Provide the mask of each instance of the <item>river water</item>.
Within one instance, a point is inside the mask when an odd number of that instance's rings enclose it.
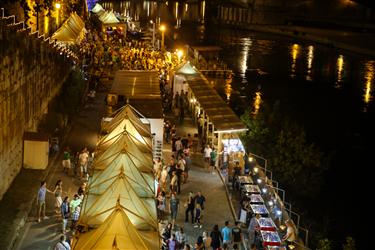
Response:
[[[351,235],[359,241],[357,245],[364,246],[367,240],[358,228],[363,227],[363,217],[372,216],[365,211],[361,193],[366,193],[367,187],[371,180],[369,173],[372,164],[372,143],[374,139],[374,116],[375,59],[308,42],[303,42],[270,34],[239,31],[232,29],[219,29],[209,22],[203,23],[208,11],[204,1],[188,4],[169,1],[163,4],[149,1],[127,2],[117,2],[103,3],[105,8],[113,9],[119,12],[127,14],[144,23],[151,19],[158,20],[169,25],[166,34],[167,45],[174,48],[186,45],[219,45],[222,49],[219,57],[234,71],[235,75],[230,86],[217,82],[216,87],[221,95],[239,115],[250,106],[261,106],[265,103],[272,104],[276,101],[280,101],[282,110],[306,129],[309,140],[316,143],[326,154],[332,154],[332,160],[324,190],[319,200],[313,201],[314,205],[309,208],[305,207],[306,214],[313,213],[315,218],[321,216],[327,218],[322,224],[322,228],[329,226],[328,237],[337,242],[343,242],[344,237]]]

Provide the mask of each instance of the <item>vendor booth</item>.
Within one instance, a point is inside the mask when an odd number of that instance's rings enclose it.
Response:
[[[146,124],[149,124],[152,136],[153,153],[154,157],[161,157],[162,151],[163,139],[164,119],[162,107],[162,102],[160,94],[158,71],[130,70],[121,70],[116,72],[113,84],[110,92],[107,97],[107,103],[112,107],[117,108],[129,104],[142,115],[141,121]]]
[[[126,213],[124,208],[118,205],[103,223],[98,228],[74,237],[73,239],[72,248],[77,250],[96,249],[145,249],[156,250],[160,249],[159,238],[157,234],[138,230],[134,227]]]
[[[48,135],[43,134],[34,132],[24,132],[23,159],[23,167],[30,169],[44,169],[48,166],[49,154],[49,139]]]
[[[186,92],[188,92],[189,87],[187,82],[186,79],[185,75],[197,74],[198,72],[195,67],[191,65],[189,61],[188,61],[175,70],[173,78],[173,83],[172,87],[173,91],[173,95],[175,95],[177,93],[181,93],[181,91]]]
[[[241,168],[244,169],[244,162],[243,158],[244,154],[244,149],[237,133],[246,131],[248,129],[232,110],[224,101],[213,88],[212,86],[200,72],[188,71],[189,72],[180,71],[180,74],[184,77],[188,87],[188,100],[190,100],[189,110],[192,113],[198,124],[198,131],[202,141],[215,147],[219,155],[216,165],[224,169],[232,168],[238,161]],[[187,69],[189,64],[185,64]]]
[[[85,26],[83,20],[79,17],[77,13],[73,12],[70,16],[63,24],[50,38],[58,43],[67,44],[79,44],[83,38],[86,31],[85,30]]]

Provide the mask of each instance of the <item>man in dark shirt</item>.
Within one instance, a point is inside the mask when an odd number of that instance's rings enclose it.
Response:
[[[200,205],[202,210],[204,210],[204,204],[206,200],[204,196],[202,195],[200,191],[198,191],[196,197],[195,195],[195,199],[196,203]]]
[[[236,249],[240,249],[241,241],[242,241],[241,228],[239,226],[239,222],[237,222],[239,221],[235,222],[235,226],[232,229],[233,248]]]
[[[237,181],[238,176],[241,174],[241,169],[239,165],[239,162],[236,162],[236,164],[234,168],[233,169],[232,185],[233,190],[236,187]]]

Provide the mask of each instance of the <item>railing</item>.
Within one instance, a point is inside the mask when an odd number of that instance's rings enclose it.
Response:
[[[248,161],[252,162],[251,158],[255,157],[261,159],[264,163],[264,167],[260,166],[256,161],[256,165],[253,168],[253,174],[259,176],[260,182],[257,178],[258,185],[262,186],[262,193],[265,194],[263,191],[264,190],[268,193],[268,189],[271,189],[272,196],[277,200],[279,204],[278,204],[281,210],[281,221],[284,218],[289,217],[288,219],[292,220],[298,231],[299,232],[304,232],[304,238],[303,236],[304,241],[300,242],[295,242],[295,245],[302,249],[308,249],[308,242],[309,232],[307,229],[300,226],[300,215],[292,210],[292,204],[285,201],[286,191],[280,188],[277,181],[273,180],[273,176],[272,172],[267,167],[267,159],[255,154],[251,153],[247,153]],[[280,198],[279,192],[282,192],[282,198]]]

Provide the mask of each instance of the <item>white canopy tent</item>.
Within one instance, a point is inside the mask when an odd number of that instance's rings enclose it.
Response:
[[[125,211],[131,222],[138,230],[158,230],[158,225],[156,211],[156,206],[154,198],[139,198],[133,187],[124,174],[119,174],[110,185],[108,185],[104,192],[100,194],[94,194],[89,191],[84,200],[80,217],[79,224],[88,227],[92,227],[96,228],[104,222],[115,208],[117,203],[121,204],[125,209]]]
[[[147,118],[140,114],[135,108],[128,104],[126,104],[126,105],[122,107],[114,112],[113,119],[109,122],[102,125],[102,130],[109,132],[113,131],[122,121],[125,117],[126,118],[130,119],[133,123],[135,123],[138,130],[142,132],[143,131],[147,134],[151,135],[151,132],[150,125],[142,122],[141,119],[147,119]]]
[[[71,44],[80,43],[80,42],[83,38],[85,33],[85,26],[83,21],[75,12],[70,15],[70,16],[64,23],[52,36],[52,40],[56,40],[58,42],[67,44]]]
[[[97,2],[91,11],[92,12],[96,14],[100,13],[101,12],[105,11],[103,7],[98,3]]]
[[[106,168],[120,153],[125,153],[129,155],[135,164],[141,172],[152,172],[153,166],[152,151],[148,147],[131,135],[126,131],[124,131],[105,143],[99,146],[97,155],[94,161],[93,168],[97,170],[102,170]]]
[[[157,231],[139,231],[133,226],[126,213],[125,208],[118,204],[116,207],[103,224],[96,229],[80,235],[73,240],[72,247],[77,250],[106,249],[110,250],[114,249],[123,250],[135,249],[140,250],[160,250],[160,240]]]
[[[120,22],[112,11],[106,11],[104,12],[100,12],[99,19],[102,23],[107,24],[113,24],[118,23]]]
[[[90,193],[99,194],[103,193],[104,191],[118,175],[124,174],[125,176],[132,185],[138,196],[142,198],[145,197],[153,197],[155,193],[154,182],[154,177],[152,173],[141,173],[129,155],[122,153],[115,157],[108,167],[102,171],[95,171],[93,175],[90,179],[89,189]]]
[[[191,65],[189,61],[188,61],[180,67],[176,69],[174,73],[173,84],[173,94],[180,93],[181,91],[181,89],[184,93],[188,91],[188,84],[186,83],[186,79],[185,75],[192,75],[200,73],[195,69],[195,67]]]

